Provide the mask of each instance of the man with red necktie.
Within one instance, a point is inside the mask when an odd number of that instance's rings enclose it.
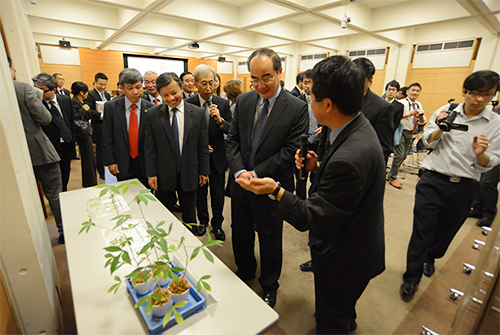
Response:
[[[128,179],[137,178],[148,188],[145,165],[144,152],[144,145],[145,127],[147,115],[147,109],[153,107],[154,104],[142,99],[143,91],[142,83],[144,79],[138,70],[130,68],[126,68],[120,72],[119,79],[119,84],[125,95],[116,98],[111,101],[106,103],[104,108],[103,131],[103,161],[112,175],[116,176],[119,181]]]
[[[144,86],[146,90],[144,93],[142,98],[147,101],[149,101],[157,105],[161,104],[162,102],[160,95],[156,87],[156,80],[158,76],[159,75],[155,72],[150,70],[150,71],[145,72],[144,77]]]

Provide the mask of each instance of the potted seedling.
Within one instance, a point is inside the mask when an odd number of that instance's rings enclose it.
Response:
[[[189,294],[191,286],[186,277],[186,272],[190,261],[202,251],[209,262],[214,262],[212,254],[206,248],[212,246],[221,246],[224,241],[212,240],[208,234],[208,240],[197,248],[189,255],[182,236],[180,241],[175,241],[170,235],[174,223],[165,228],[165,220],[153,224],[147,220],[142,206],[147,206],[149,201],[156,201],[148,189],[143,190],[136,194],[131,186],[138,186],[137,182],[122,183],[118,186],[108,185],[98,185],[94,187],[101,189],[100,197],[110,194],[124,194],[130,190],[134,193],[134,198],[127,206],[137,205],[146,224],[144,227],[129,214],[121,214],[119,208],[115,206],[117,215],[111,219],[115,224],[111,230],[117,237],[112,240],[111,245],[104,248],[107,252],[104,256],[106,260],[105,267],[109,267],[111,275],[113,275],[116,283],[109,288],[108,292],[116,293],[123,281],[128,282],[141,297],[137,297],[136,308],[143,306],[148,316],[152,311],[155,317],[163,317],[163,326],[168,323],[173,312],[176,323],[183,324],[183,315],[178,311],[188,304],[187,297],[179,297],[179,293]],[[183,252],[186,258],[186,265],[183,269],[177,264],[173,264],[171,256],[179,251]],[[209,292],[211,287],[206,281],[212,276],[204,275],[196,282],[196,292],[200,293],[202,286]],[[132,266],[133,270],[122,278],[114,273],[124,265]],[[88,232],[95,224],[91,218],[83,224],[79,233]],[[136,240],[141,231],[147,235],[141,237],[139,246]],[[168,289],[164,286],[169,283]]]

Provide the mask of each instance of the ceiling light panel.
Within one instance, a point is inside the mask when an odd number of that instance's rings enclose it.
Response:
[[[158,12],[168,15],[172,15],[174,12],[176,17],[189,19],[196,21],[202,21],[213,22],[214,24],[232,27],[239,26],[239,8],[228,4],[213,0],[209,1],[193,1],[189,0],[188,2],[184,1],[175,1],[166,6]]]

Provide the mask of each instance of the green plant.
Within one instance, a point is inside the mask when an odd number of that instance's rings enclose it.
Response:
[[[113,276],[116,282],[107,291],[116,293],[125,278],[129,278],[133,286],[138,282],[146,282],[150,280],[155,280],[155,284],[159,289],[158,280],[162,279],[171,278],[174,282],[179,283],[179,273],[185,272],[189,265],[189,261],[193,259],[202,251],[206,259],[213,263],[214,259],[206,247],[215,246],[221,246],[224,241],[214,240],[208,235],[208,240],[194,249],[189,256],[183,235],[179,242],[169,238],[173,223],[165,228],[165,221],[161,221],[154,225],[146,220],[142,206],[147,206],[149,201],[157,201],[150,193],[150,189],[145,189],[136,194],[128,206],[135,202],[139,207],[142,217],[146,223],[145,229],[147,234],[146,241],[137,252],[133,250],[134,238],[130,232],[141,224],[132,222],[133,217],[129,214],[120,214],[119,208],[114,204],[117,214],[112,220],[116,223],[111,230],[117,232],[119,237],[115,238],[109,246],[104,248],[107,252],[104,256],[106,260],[105,267],[109,267],[112,276],[119,268],[127,264],[135,268],[122,278],[117,275]],[[123,183],[118,186],[106,185],[98,185],[94,187],[101,189],[99,197],[109,194],[124,194],[131,190],[130,186],[138,186],[138,182]],[[160,294],[154,293],[144,297],[137,302],[135,306],[137,308],[145,304],[145,311],[150,315],[154,302],[159,303],[163,298]],[[183,319],[178,310],[186,305],[188,301],[182,301],[173,305],[163,319],[163,325],[167,324],[173,312],[177,323],[183,325]],[[171,254],[177,252],[182,248],[186,257],[186,268],[171,266]],[[206,282],[212,276],[206,275],[200,278],[196,285],[197,292],[201,291],[202,285],[206,290],[211,291],[210,285]],[[79,233],[87,232],[96,225],[91,219],[82,223],[82,227]],[[196,224],[185,224],[190,227]]]

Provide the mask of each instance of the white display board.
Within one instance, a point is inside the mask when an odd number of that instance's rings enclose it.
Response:
[[[42,57],[43,62],[46,64],[78,65],[79,66],[81,65],[80,61],[80,57],[78,48],[73,48],[54,46],[40,45],[40,49]]]
[[[187,66],[187,60],[166,58],[162,57],[143,56],[125,55],[127,61],[126,63],[128,68],[134,68],[138,70],[143,76],[146,71],[152,70],[160,74],[167,72],[173,72],[180,76],[185,70],[185,63]]]
[[[437,68],[460,67],[469,67],[472,59],[473,52],[473,48],[465,49],[464,50],[460,49],[456,50],[429,52],[418,52],[414,54],[413,64],[413,68]]]

